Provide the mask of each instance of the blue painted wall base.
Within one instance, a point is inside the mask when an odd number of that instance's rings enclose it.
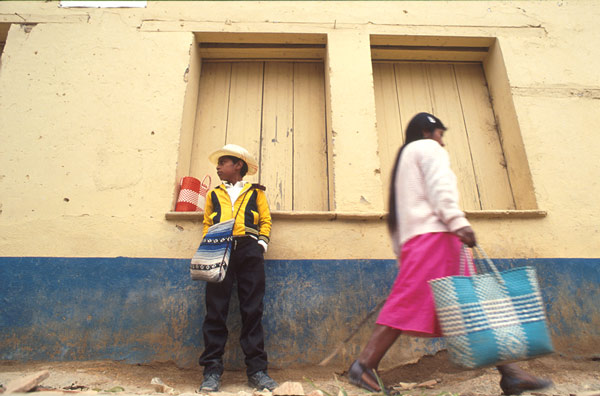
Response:
[[[188,269],[189,260],[172,259],[110,258],[82,258],[4,257],[0,260],[0,360],[122,360],[132,363],[155,361],[173,361],[181,366],[194,366],[203,346],[201,328],[204,312],[204,283],[190,281]],[[387,293],[396,275],[396,261],[389,260],[268,260],[266,264],[267,280],[264,323],[269,359],[274,366],[290,366],[317,362],[330,353],[351,330]],[[556,349],[568,352],[568,348],[589,353],[600,353],[600,259],[495,260],[500,270],[528,264],[537,268]],[[240,324],[237,302],[234,294],[228,320],[230,331],[225,361],[229,368],[243,367],[243,356],[238,344]],[[440,347],[440,340],[430,340],[423,349],[423,353],[433,352]]]

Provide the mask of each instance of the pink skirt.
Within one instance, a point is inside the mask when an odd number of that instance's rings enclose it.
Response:
[[[433,296],[428,281],[433,279],[460,274],[460,253],[462,245],[458,237],[451,233],[445,233],[431,233],[415,236],[405,243],[402,247],[399,264],[400,269],[391,291],[377,319],[377,324],[395,328],[414,335],[429,337],[441,337],[441,331],[435,310]],[[470,275],[467,266],[465,275]]]

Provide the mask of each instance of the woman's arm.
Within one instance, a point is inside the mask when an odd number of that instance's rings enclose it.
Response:
[[[473,231],[463,212],[459,206],[459,196],[457,187],[456,176],[450,167],[450,163],[448,153],[436,142],[432,140],[428,140],[426,144],[423,144],[423,149],[419,164],[421,170],[424,178],[427,196],[428,200],[432,207],[434,212],[439,219],[448,226],[449,230],[457,235],[464,243],[473,244],[475,239]]]

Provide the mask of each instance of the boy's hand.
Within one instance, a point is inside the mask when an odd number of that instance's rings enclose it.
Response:
[[[262,248],[263,252],[263,254],[266,253],[267,249],[267,246],[265,242],[261,240],[259,240],[258,243],[261,248]]]

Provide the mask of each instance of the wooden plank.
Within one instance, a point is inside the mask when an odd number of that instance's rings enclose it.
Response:
[[[415,114],[422,112],[432,112],[432,103],[430,95],[430,89],[425,67],[424,63],[396,63],[395,68],[396,84],[398,91],[398,100],[399,104],[401,125],[403,134],[408,124]]]
[[[293,180],[294,190],[293,210],[328,210],[329,203],[328,192],[328,175],[326,127],[325,114],[325,100],[324,71],[323,64],[311,63],[294,63],[294,122],[293,133],[294,147],[293,170],[294,176]]]
[[[481,61],[486,58],[487,52],[475,51],[471,52],[467,51],[437,50],[398,49],[394,48],[384,49],[380,48],[372,48],[371,53],[372,59],[377,60],[396,60],[429,61]]]
[[[224,62],[234,62],[232,63],[247,62],[253,61],[260,62],[293,62],[294,60],[287,59],[269,58],[246,58],[242,59],[236,58],[211,58],[210,61],[211,63]],[[302,59],[303,64],[307,62],[324,63],[322,59]]]
[[[226,142],[236,144],[244,147],[254,156],[257,161],[260,161],[260,140],[263,81],[263,62],[241,62],[232,64],[231,83],[227,125]],[[258,174],[251,176],[246,176],[245,180],[252,182],[258,182],[260,175],[260,168]]]
[[[326,34],[299,33],[257,33],[247,32],[239,33],[218,31],[220,32],[206,32],[196,33],[197,41],[200,42],[227,43],[270,43],[293,44],[326,44]]]
[[[398,151],[403,141],[403,132],[400,117],[398,101],[398,92],[396,86],[394,68],[394,64],[373,64],[374,94],[375,92],[376,113],[378,136],[378,149],[380,161],[381,179],[383,184],[384,196],[384,206],[387,211],[387,197],[391,174],[395,159]]]
[[[433,114],[440,118],[449,130],[444,134],[444,141],[449,154],[452,168],[456,174],[462,210],[481,209],[468,139],[464,123],[458,90],[454,75],[453,65],[444,65],[428,64],[426,67],[431,86],[433,109]]]
[[[374,34],[371,37],[371,45],[375,46],[380,45],[402,45],[425,46],[444,46],[481,47],[489,47],[494,43],[495,39],[491,37],[463,36],[416,36],[396,35]]]
[[[262,112],[262,139],[261,172],[260,183],[267,187],[266,192],[271,210],[292,210],[293,196],[293,169],[292,165],[293,151],[293,140],[292,136],[293,122],[293,103],[294,95],[293,74],[294,70],[293,63],[275,62],[266,62],[265,66],[263,107]]]
[[[325,48],[258,48],[254,49],[238,48],[201,48],[200,53],[203,58],[254,58],[307,59],[323,59],[325,56]]]
[[[461,101],[468,139],[470,144],[472,161],[478,188],[482,209],[516,209],[507,172],[506,163],[498,133],[488,89],[481,65],[454,65],[456,79]]]
[[[219,181],[215,168],[208,160],[208,155],[224,145],[227,126],[227,119],[231,72],[231,63],[218,63],[202,62],[198,96],[198,101],[191,156],[189,175],[202,179],[206,173],[212,176],[213,187]]]

